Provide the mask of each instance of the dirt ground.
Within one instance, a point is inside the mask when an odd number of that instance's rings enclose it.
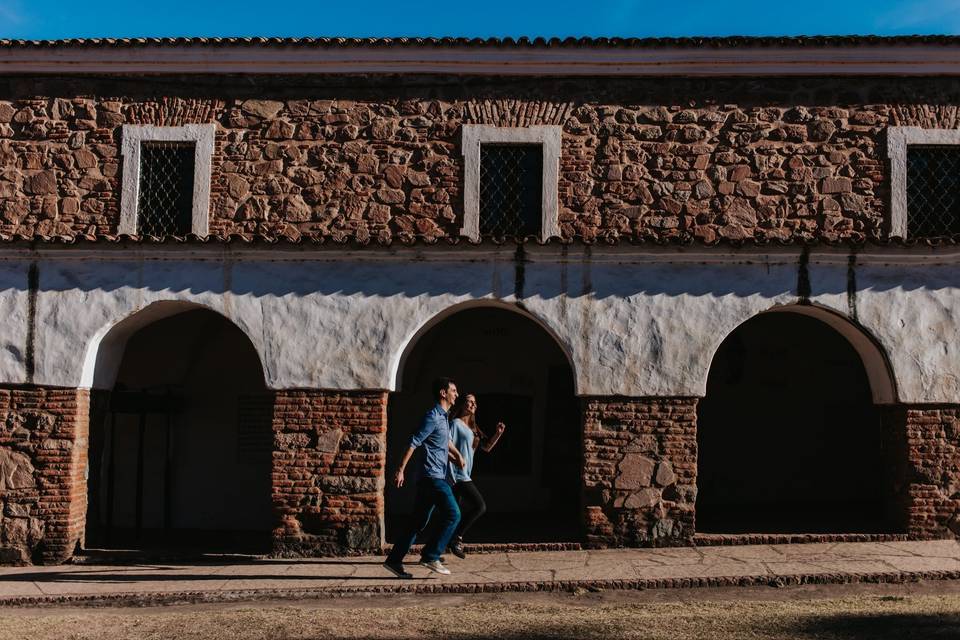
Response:
[[[933,582],[907,585],[862,585],[819,587],[678,590],[560,594],[514,594],[463,596],[382,596],[291,602],[267,602],[146,608],[0,608],[0,639],[157,639],[161,638],[231,640],[351,638],[387,639],[441,637],[463,640],[530,638],[630,638],[678,640],[712,638],[737,639],[809,639],[844,640],[856,638],[891,639],[960,639],[960,582]]]

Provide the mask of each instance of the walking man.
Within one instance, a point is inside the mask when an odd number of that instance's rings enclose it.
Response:
[[[452,490],[452,478],[449,464],[451,460],[461,468],[466,467],[466,462],[451,440],[450,426],[448,414],[457,399],[458,392],[455,384],[450,378],[439,378],[432,384],[432,390],[437,403],[425,416],[419,429],[411,436],[410,444],[396,472],[395,483],[398,488],[403,487],[405,468],[416,449],[422,445],[424,449],[422,473],[417,486],[417,492],[412,521],[407,531],[397,538],[383,566],[399,578],[412,578],[411,574],[405,571],[402,561],[419,534],[427,528],[432,514],[436,508],[439,520],[430,537],[424,545],[420,561],[421,565],[439,574],[449,575],[450,571],[440,562],[441,553],[446,548],[460,520],[460,511]]]

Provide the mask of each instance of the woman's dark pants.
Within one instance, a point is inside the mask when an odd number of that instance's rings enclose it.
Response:
[[[460,481],[455,484],[453,490],[454,496],[459,500],[462,516],[459,526],[456,530],[456,536],[462,538],[471,525],[486,512],[486,508],[485,501],[473,481]]]

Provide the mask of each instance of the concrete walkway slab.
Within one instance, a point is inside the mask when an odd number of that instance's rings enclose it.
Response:
[[[225,559],[188,563],[138,563],[0,568],[0,606],[87,602],[139,604],[318,597],[362,593],[541,591],[610,588],[647,588],[865,582],[900,582],[927,579],[960,579],[960,542],[947,541],[793,544],[641,549],[502,552],[472,554],[464,560],[448,557],[451,576],[439,576],[416,564],[414,556],[408,558],[413,580],[396,580],[381,565],[383,556],[286,560],[266,558]]]

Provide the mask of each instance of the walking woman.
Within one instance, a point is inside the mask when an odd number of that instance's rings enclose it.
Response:
[[[451,426],[451,435],[454,445],[466,462],[464,468],[451,464],[451,469],[455,483],[452,491],[460,504],[462,517],[449,547],[450,551],[459,558],[466,558],[463,543],[463,537],[469,528],[486,510],[484,499],[471,478],[474,456],[474,452],[479,448],[486,452],[491,451],[505,431],[505,425],[498,421],[493,435],[488,438],[478,427],[476,419],[477,402],[474,394],[467,394],[460,405],[453,412],[454,419]]]

